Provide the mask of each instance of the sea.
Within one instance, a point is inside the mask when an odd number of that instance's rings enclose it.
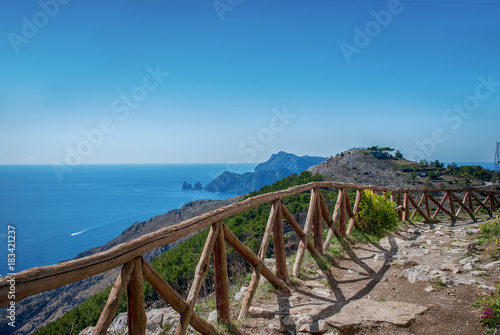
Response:
[[[144,221],[173,209],[179,208],[191,201],[202,199],[224,199],[237,195],[233,193],[215,193],[202,191],[182,190],[184,180],[193,185],[198,181],[204,186],[226,170],[241,173],[253,171],[256,164],[227,165],[223,164],[178,164],[174,165],[80,165],[65,174],[61,182],[51,165],[0,166],[0,277],[35,267],[50,265],[73,258],[78,254],[89,249],[100,246],[117,237],[127,228],[134,223]],[[9,245],[9,236],[15,236],[15,245]],[[15,259],[9,263],[8,259]]]

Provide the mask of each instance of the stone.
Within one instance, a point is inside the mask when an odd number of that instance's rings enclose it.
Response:
[[[435,289],[431,286],[429,286],[425,288],[424,291],[429,292],[435,291],[433,290]]]
[[[208,323],[209,322],[216,321],[218,316],[217,310],[213,310],[215,311],[210,312],[207,318]]]
[[[248,289],[248,287],[244,286],[242,286],[239,292],[235,294],[234,299],[234,301],[238,301],[242,300],[245,296],[246,293]]]
[[[147,324],[146,329],[154,333],[160,333],[162,329],[169,329],[176,328],[178,323],[180,319],[179,315],[171,306],[166,308],[156,309],[151,310],[146,313],[147,319]]]
[[[457,266],[453,268],[452,273],[455,274],[461,273],[462,271],[460,267],[461,266]]]
[[[444,236],[445,234],[441,231],[437,230],[436,232],[435,230],[435,235],[438,236]]]
[[[299,327],[305,324],[313,323],[314,321],[312,317],[312,316],[304,314],[299,314],[297,315],[292,315],[292,319],[296,326]]]
[[[491,286],[488,286],[483,284],[481,285],[480,285],[476,288],[479,289],[483,289],[488,291],[492,291],[496,290],[496,288]]]
[[[472,271],[469,273],[473,276],[484,276],[488,275],[488,273],[484,271]]]
[[[456,265],[452,264],[442,264],[439,268],[439,270],[444,271],[451,271],[449,272],[453,271],[454,268],[455,270]]]
[[[110,332],[118,334],[122,334],[124,332],[128,329],[127,318],[127,313],[119,313],[115,318],[111,324],[108,329],[108,333]]]
[[[95,327],[92,327],[90,326],[81,331],[78,335],[92,335],[93,332]]]
[[[398,261],[399,264],[404,267],[405,266],[413,265],[417,265],[418,264],[414,261],[409,259],[402,259]]]
[[[260,318],[271,319],[273,319],[276,313],[277,312],[266,309],[258,307],[251,306],[249,309],[248,316],[250,318]]]
[[[419,235],[421,234],[420,230],[413,228],[412,229],[408,229],[407,232],[408,234],[415,235]]]
[[[498,267],[500,267],[500,260],[499,260],[497,261],[496,261],[489,263],[485,265],[479,266],[480,268],[485,269],[492,269]]]
[[[336,328],[341,329],[360,324],[364,322],[384,322],[405,327],[415,320],[416,315],[420,314],[426,311],[427,307],[422,306],[415,304],[399,302],[377,302],[367,299],[354,300],[348,304],[338,313],[326,319],[328,325]]]
[[[470,229],[469,230],[468,228],[467,233],[473,234],[477,234],[480,233],[480,229],[472,228]]]
[[[411,282],[424,281],[428,281],[441,280],[444,282],[447,280],[446,275],[444,272],[436,270],[428,266],[414,266],[410,268],[403,271],[399,276],[401,277],[405,277]]]
[[[459,264],[466,265],[464,264],[470,263],[474,263],[479,261],[479,259],[478,259],[473,256],[469,256],[469,257],[464,258],[460,260],[459,259]]]
[[[455,247],[468,247],[469,243],[468,242],[460,241],[454,241],[450,243],[452,244],[451,245]]]
[[[473,267],[472,263],[466,263],[463,267],[463,269],[469,271],[473,270]]]
[[[329,329],[329,328],[325,320],[319,320],[310,324],[306,324],[300,327],[299,332],[302,332],[314,334],[321,334],[326,333]]]
[[[474,284],[474,281],[472,280],[467,279],[463,278],[455,278],[453,284],[458,285],[470,285]]]
[[[328,290],[326,289],[316,288],[312,290],[312,294],[313,293],[319,296],[324,297],[329,297],[331,296],[331,292]]]

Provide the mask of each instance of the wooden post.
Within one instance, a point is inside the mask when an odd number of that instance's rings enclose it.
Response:
[[[111,291],[105,306],[102,312],[94,329],[93,334],[96,335],[107,335],[107,330],[112,322],[116,311],[123,294],[129,282],[134,266],[134,262],[129,262],[124,264],[118,277]]]
[[[396,203],[397,207],[404,207],[402,206],[401,197],[401,193],[402,192],[398,191],[396,193]],[[398,210],[398,215],[399,221],[403,221],[403,217],[402,210]]]
[[[469,207],[471,211],[471,212],[475,212],[473,205],[472,196],[471,198],[471,193],[472,193],[470,189],[468,189],[466,197],[467,195],[468,197]]]
[[[322,196],[319,189],[312,189],[314,190],[312,191],[317,193],[316,197],[317,201],[316,209],[313,218],[313,235],[314,247],[321,255],[323,252],[323,244],[322,227],[321,202],[320,198],[322,198]]]
[[[430,214],[429,201],[429,195],[427,191],[425,193],[424,191],[425,199],[425,205],[427,217],[430,218]]]
[[[447,192],[441,201],[441,203],[437,203],[438,207],[432,218],[435,219],[437,216],[440,210],[444,210],[443,204],[444,204],[448,196],[448,194]],[[450,217],[453,215],[449,214]],[[451,213],[449,212],[444,212],[447,213]],[[431,199],[435,199],[431,197]]]
[[[456,217],[454,204],[453,201],[451,194],[451,192],[449,191],[447,191],[448,199],[450,208],[450,212],[454,214]]]
[[[356,217],[358,213],[362,194],[362,190],[357,190],[356,198],[355,202],[354,209],[351,208],[351,203],[350,205],[349,197],[346,197],[346,203],[348,214],[349,212],[350,220],[349,225],[346,232],[346,235],[350,235],[354,227],[354,226],[358,226]],[[392,195],[391,193],[391,197],[392,199]]]
[[[309,241],[309,232],[311,228],[313,221],[314,216],[316,212],[317,202],[316,196],[317,198],[317,192],[312,191],[311,196],[309,208],[304,228],[304,234],[299,245],[293,269],[293,277],[297,277],[300,270],[300,266],[304,255],[305,250]]]
[[[324,198],[322,194],[320,193],[321,196],[318,197],[320,201],[321,210],[321,214],[323,218],[323,220],[327,223],[328,227],[331,227],[332,223],[332,218],[330,215],[330,213],[328,207]]]
[[[271,211],[261,245],[258,255],[259,263],[255,267],[249,286],[238,317],[238,320],[241,320],[246,317],[259,283],[262,266],[263,266],[268,245],[276,218],[277,210],[276,201],[271,204]]]
[[[345,200],[348,196],[347,192],[348,191],[344,190],[343,195],[343,200],[340,205],[339,214],[339,231],[341,235],[341,236],[345,237],[347,229],[346,224],[346,210],[347,212],[346,205],[346,200]]]
[[[489,208],[486,207],[484,203],[479,200],[475,194],[471,191],[470,194],[474,199],[478,202],[479,206],[474,212],[476,214],[478,213],[481,207],[485,209],[489,214],[491,217],[492,215],[492,214]]]
[[[215,287],[216,299],[218,315],[218,321],[228,324],[230,323],[230,313],[229,290],[229,283],[227,265],[227,259],[223,224],[221,220],[217,224],[219,228],[217,238],[214,247],[214,253],[213,251],[214,259]]]
[[[283,222],[283,216],[282,211],[281,200],[274,200],[273,205],[276,209],[276,216],[273,229],[273,238],[274,252],[276,268],[276,273],[277,277],[286,282],[290,281],[289,280],[287,268],[285,249],[284,243]]]
[[[409,207],[408,192],[404,192],[403,212],[403,221],[406,221],[408,219],[409,215]]]
[[[429,219],[425,214],[415,202],[411,196],[412,195],[408,195],[408,198],[411,203],[415,208],[415,214],[418,211],[424,218],[424,219],[428,220]],[[413,215],[412,216],[413,218]]]
[[[226,241],[230,246],[247,260],[251,266],[256,267],[259,263],[259,259],[253,252],[250,248],[245,245],[224,225],[224,237]],[[285,282],[280,279],[266,266],[262,265],[261,273],[275,288],[286,291],[288,289]]]
[[[432,218],[433,219],[435,219],[439,211],[441,210],[446,214],[452,218],[452,221],[456,220],[457,218],[450,212],[442,206],[442,205],[446,199],[446,195],[443,199],[441,203],[441,204],[429,194],[428,196],[430,200],[434,202],[438,207]]]
[[[450,192],[450,194],[455,200],[459,205],[460,207],[458,210],[456,215],[458,216],[462,208],[470,215],[471,219],[475,222],[477,221],[473,214],[467,207],[463,202],[461,202],[459,198],[452,193],[454,192]]]
[[[147,319],[145,311],[144,294],[144,289],[142,267],[142,257],[138,257],[131,261],[134,267],[127,288],[128,329],[128,334],[133,335],[144,335],[146,331],[146,327]]]
[[[143,271],[144,277],[162,297],[167,303],[171,305],[173,309],[182,314],[188,309],[188,305],[180,296],[151,266],[148,262],[143,261]],[[194,312],[193,313],[190,322],[195,329],[202,334],[207,335],[219,335],[213,326]]]
[[[283,203],[281,204],[282,208],[282,211],[285,218],[288,222],[289,224],[294,230],[301,240],[305,235],[299,225],[290,213]],[[311,255],[316,258],[320,257],[320,255],[316,249],[310,244],[312,243],[307,243],[307,248]]]
[[[201,255],[195,271],[195,275],[188,294],[187,301],[188,306],[186,310],[182,315],[175,334],[178,335],[182,335],[186,334],[192,315],[194,307],[203,283],[208,272],[209,267],[208,265],[211,254],[219,234],[219,225],[216,223],[210,227],[210,231],[207,238]]]
[[[328,231],[327,237],[324,244],[324,252],[328,251],[329,245],[330,245],[334,235],[339,237],[341,236],[340,232],[336,226],[337,218],[338,218],[341,204],[344,200],[343,201],[344,193],[344,189],[338,189],[338,195],[332,218],[330,227]]]

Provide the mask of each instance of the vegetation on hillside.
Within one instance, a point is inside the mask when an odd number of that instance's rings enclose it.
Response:
[[[481,313],[480,320],[482,324],[486,329],[488,333],[493,333],[495,329],[500,323],[500,280],[497,278],[495,282],[495,289],[483,294],[475,293],[475,301],[472,306],[481,308]],[[478,245],[483,245],[494,260],[500,258],[500,247],[499,243],[500,237],[500,219],[496,218],[496,219],[488,221],[480,225],[481,236],[478,241]]]

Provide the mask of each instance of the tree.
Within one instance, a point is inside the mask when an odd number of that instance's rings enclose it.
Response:
[[[436,171],[431,171],[428,173],[428,177],[431,179],[437,179],[440,175],[440,173]]]
[[[412,179],[413,183],[415,183],[415,180],[417,176],[418,175],[416,171],[412,171],[410,174],[410,176]]]
[[[403,159],[403,154],[399,151],[401,150],[396,150],[395,154],[394,156],[399,159]]]

